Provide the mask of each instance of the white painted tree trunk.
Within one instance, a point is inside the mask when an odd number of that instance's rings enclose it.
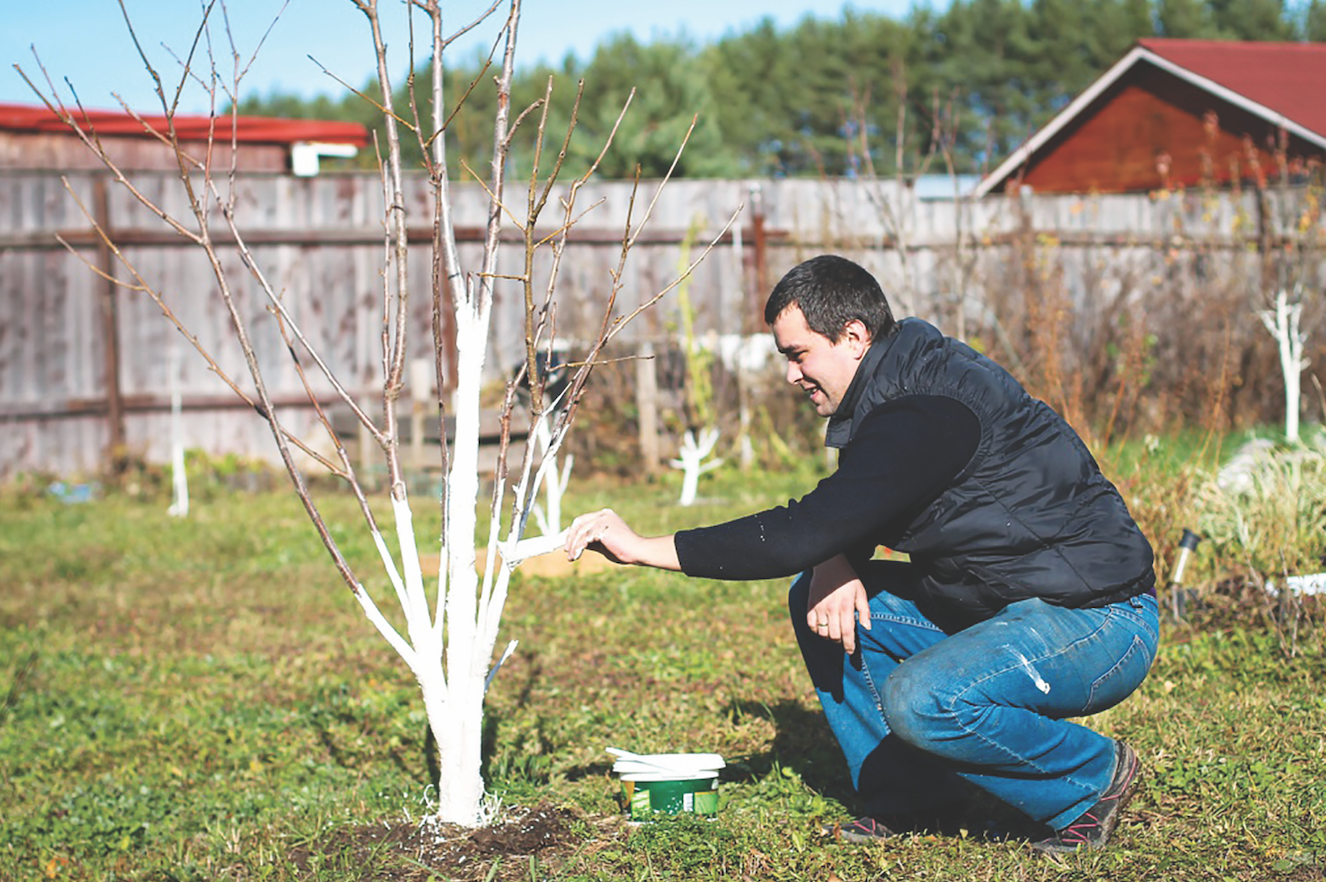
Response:
[[[1301,399],[1301,373],[1308,366],[1308,362],[1303,356],[1306,335],[1299,330],[1303,305],[1300,295],[1291,304],[1287,291],[1281,287],[1277,292],[1273,309],[1260,311],[1258,315],[1264,325],[1276,340],[1285,388],[1285,436],[1287,442],[1298,443],[1300,439],[1299,415]]]
[[[695,503],[698,491],[698,482],[700,475],[716,468],[724,461],[720,458],[705,463],[705,459],[712,453],[721,432],[717,427],[709,427],[702,430],[698,440],[691,430],[686,430],[679,452],[679,458],[669,461],[672,466],[683,470],[683,481],[679,501],[680,506],[690,506]]]
[[[377,58],[384,140],[380,146],[385,237],[381,290],[382,394],[378,419],[351,393],[303,332],[281,293],[246,244],[233,177],[226,187],[210,164],[213,153],[181,144],[173,125],[154,132],[176,152],[181,188],[163,208],[149,197],[161,187],[137,187],[87,126],[85,116],[48,97],[62,120],[138,202],[206,256],[249,375],[244,382],[231,377],[172,308],[172,300],[141,273],[123,249],[112,247],[135,291],[148,295],[223,383],[267,421],[292,485],[339,573],[371,623],[413,673],[421,688],[428,724],[436,740],[440,769],[437,820],[469,827],[489,819],[480,772],[484,693],[516,645],[512,641],[495,661],[494,652],[512,572],[524,558],[560,547],[565,535],[555,532],[570,462],[560,473],[555,465],[578,401],[603,348],[626,324],[681,282],[731,228],[737,213],[679,277],[624,315],[616,312],[627,256],[649,219],[670,173],[624,231],[617,265],[611,269],[600,332],[569,382],[567,398],[555,419],[537,403],[531,405],[532,430],[544,437],[544,457],[536,472],[528,451],[514,480],[506,471],[505,444],[491,504],[484,576],[480,579],[475,553],[479,506],[480,401],[503,222],[516,221],[504,193],[514,55],[521,0],[510,0],[494,115],[488,218],[480,266],[462,271],[451,212],[444,132],[413,131],[429,160],[432,195],[430,223],[437,387],[444,387],[442,303],[452,299],[456,348],[451,439],[439,428],[439,442],[448,451],[439,571],[424,578],[401,455],[397,405],[405,388],[411,292],[420,286],[409,278],[410,212],[423,204],[404,188],[400,126],[412,113],[395,110],[377,0],[351,0],[369,21]],[[547,384],[534,365],[536,348],[551,332],[553,295],[566,237],[584,214],[575,196],[597,171],[598,159],[576,180],[552,195],[562,168],[539,167],[536,149],[524,225],[526,275],[503,279],[524,284],[530,386],[538,402]],[[294,448],[344,483],[354,494],[406,623],[404,635],[385,617],[346,559],[323,516]],[[235,272],[266,301],[259,315],[272,318],[292,360],[326,437],[301,438],[281,420],[285,412],[273,403],[251,335],[252,310],[238,306]],[[388,473],[394,538],[385,537],[352,461],[322,404],[328,394],[356,417],[361,438],[377,447]],[[447,118],[441,56],[445,47],[440,0],[412,0],[406,11],[426,14],[432,30],[432,108],[439,120]],[[541,483],[549,489],[548,536],[521,540]],[[542,306],[533,298],[535,252],[547,245],[552,266],[541,276]],[[562,211],[554,237],[538,231],[539,214],[550,202]],[[175,109],[148,57],[139,56],[156,81],[162,111],[171,119]],[[115,231],[102,229],[94,213],[80,205],[89,223],[111,244]],[[240,253],[242,270],[220,254],[218,240]],[[515,400],[511,386],[501,415],[508,428]],[[235,79],[224,88],[236,96],[246,65],[236,65]],[[176,443],[177,478],[183,480],[182,444]],[[546,116],[535,124],[540,149],[545,135]],[[214,102],[220,78],[214,65],[210,71]],[[502,517],[507,492],[513,496],[508,517]],[[427,587],[435,575],[437,589],[431,603]],[[188,209],[173,215],[168,206],[183,204]],[[199,78],[185,66],[182,79]],[[336,452],[324,452],[329,437]]]

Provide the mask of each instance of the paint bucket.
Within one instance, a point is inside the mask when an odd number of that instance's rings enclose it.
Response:
[[[628,754],[618,759],[612,770],[620,776],[628,816],[633,823],[647,821],[657,814],[693,813],[712,816],[718,812],[718,770],[725,766],[724,760],[716,754]]]
[[[672,814],[685,813],[712,815],[718,812],[718,771],[709,771],[685,778],[676,778],[664,773],[629,773],[621,776],[627,812],[631,821],[648,821],[656,813]]]

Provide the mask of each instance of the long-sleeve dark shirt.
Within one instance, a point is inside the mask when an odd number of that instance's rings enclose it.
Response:
[[[915,514],[935,500],[963,470],[978,447],[981,432],[978,417],[963,404],[944,396],[910,395],[878,406],[861,423],[850,442],[841,450],[838,468],[799,501],[718,525],[676,533],[675,544],[682,570],[688,575],[727,580],[749,580],[793,576],[843,552],[855,560],[868,559],[876,546],[896,537]]]

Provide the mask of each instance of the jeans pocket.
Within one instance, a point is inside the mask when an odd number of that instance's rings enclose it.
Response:
[[[1158,642],[1159,636],[1159,618],[1157,601],[1155,597],[1150,595],[1141,595],[1125,602],[1115,605],[1110,609],[1118,614],[1126,616],[1145,632],[1145,639],[1154,644]]]
[[[1144,680],[1154,660],[1155,652],[1154,644],[1150,645],[1139,636],[1135,635],[1125,651],[1116,663],[1092,682],[1087,704],[1084,710],[1085,714],[1097,713],[1117,704],[1130,695]]]

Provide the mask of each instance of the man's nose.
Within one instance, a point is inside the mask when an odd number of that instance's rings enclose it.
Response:
[[[798,365],[790,360],[787,364],[786,379],[789,384],[796,384],[803,376]]]

